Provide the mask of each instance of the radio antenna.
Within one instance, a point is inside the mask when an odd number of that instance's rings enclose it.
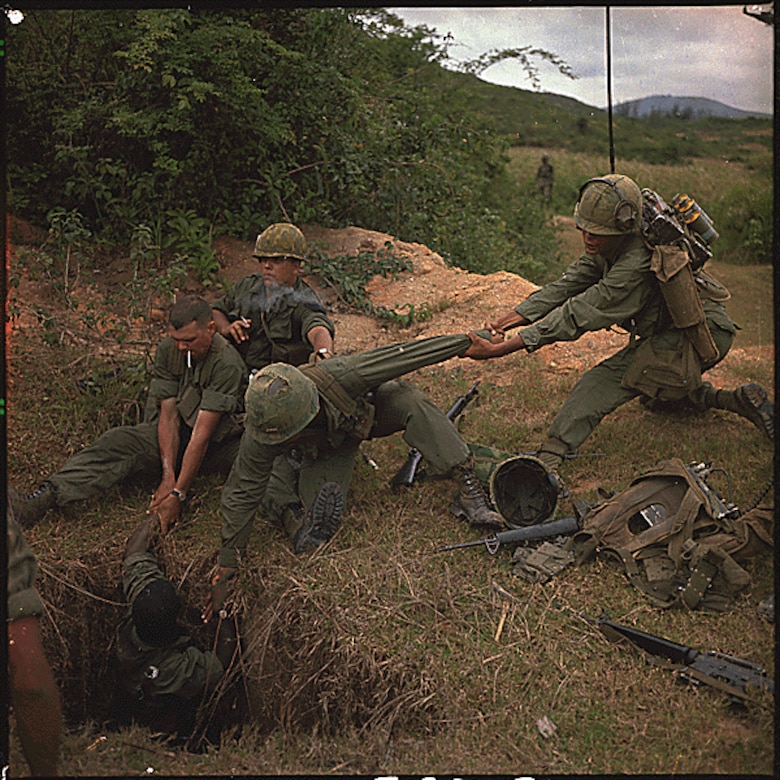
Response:
[[[607,88],[608,117],[609,133],[609,146],[610,172],[615,174],[615,155],[613,129],[612,85],[611,41],[610,7],[606,4],[606,66]]]

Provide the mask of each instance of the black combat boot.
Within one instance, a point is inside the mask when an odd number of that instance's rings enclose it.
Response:
[[[304,514],[303,509],[300,505],[288,508],[287,512],[292,511],[301,525],[294,537],[294,552],[298,554],[313,550],[328,541],[335,534],[339,527],[344,508],[344,499],[339,485],[333,481],[323,485],[308,512]],[[285,526],[289,527],[286,521]]]
[[[720,390],[712,390],[707,394],[705,402],[708,407],[722,409],[734,412],[744,417],[750,421],[766,434],[770,439],[774,439],[774,404],[770,401],[766,392],[761,386],[755,383],[749,383],[738,386],[734,391]]]
[[[482,525],[497,528],[505,527],[504,521],[501,515],[490,508],[486,494],[473,469],[472,460],[455,467],[452,472],[453,476],[459,487],[459,491],[456,495],[451,506],[451,511],[455,516],[468,521],[472,525]]]
[[[28,495],[20,495],[13,489],[11,500],[13,512],[18,523],[23,527],[31,527],[41,520],[47,511],[56,506],[56,496],[53,485],[49,482],[44,482],[38,489]]]

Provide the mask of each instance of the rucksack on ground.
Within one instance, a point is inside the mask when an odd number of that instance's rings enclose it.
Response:
[[[703,464],[685,464],[677,458],[661,462],[635,479],[627,489],[590,508],[583,519],[583,528],[567,542],[566,547],[574,553],[575,563],[581,565],[599,554],[620,562],[631,582],[657,607],[666,608],[682,604],[688,608],[722,612],[732,608],[736,597],[750,585],[750,575],[742,565],[755,555],[773,550],[774,510],[766,505],[741,514],[735,506],[725,503],[700,475]]]

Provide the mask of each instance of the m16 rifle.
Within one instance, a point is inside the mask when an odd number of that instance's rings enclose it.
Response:
[[[409,450],[406,462],[391,480],[392,488],[411,487],[416,477],[417,471],[423,458],[419,450],[413,447]],[[463,412],[468,405],[478,394],[478,387],[481,380],[477,380],[465,394],[459,397],[446,413],[447,418],[454,422],[459,415]]]
[[[494,555],[503,544],[516,544],[561,536],[572,535],[581,529],[581,521],[575,517],[566,517],[555,520],[498,532],[492,536],[472,541],[438,547],[437,552],[441,552],[484,545],[490,554]]]
[[[667,639],[649,634],[634,628],[616,623],[603,617],[586,619],[597,626],[610,641],[619,642],[626,640],[646,653],[649,662],[676,670],[683,681],[698,685],[705,684],[726,693],[733,704],[743,705],[753,689],[774,695],[774,681],[768,677],[767,670],[745,660],[714,651],[703,652]]]

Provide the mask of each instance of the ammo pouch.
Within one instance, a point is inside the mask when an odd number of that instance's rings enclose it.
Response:
[[[694,347],[703,363],[711,363],[717,359],[719,353],[708,327],[700,298],[687,252],[681,247],[670,245],[654,247],[651,259],[651,269],[655,274],[664,299],[675,327],[683,331]]]
[[[682,331],[669,331],[656,337],[648,337],[641,340],[635,350],[630,364],[621,382],[623,387],[638,391],[650,398],[666,401],[674,401],[685,397],[702,384],[701,360],[689,338]]]
[[[660,463],[635,479],[627,489],[590,509],[583,520],[583,530],[572,537],[565,546],[575,554],[575,561],[579,566],[598,553],[618,562],[631,582],[657,607],[665,608],[681,604],[690,609],[725,611],[733,607],[736,596],[750,584],[750,576],[741,564],[758,553],[772,550],[773,514],[769,509],[754,510],[734,520],[716,515],[709,500],[687,467],[677,458]]]
[[[337,427],[347,432],[350,437],[361,441],[368,438],[374,423],[376,410],[374,406],[364,398],[353,399],[342,386],[329,372],[314,364],[299,365],[299,370],[307,377],[315,383],[320,394],[336,409],[338,414]]]

